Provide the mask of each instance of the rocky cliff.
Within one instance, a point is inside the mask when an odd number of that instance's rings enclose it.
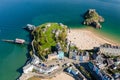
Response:
[[[95,9],[89,9],[84,15],[84,19],[85,19],[83,23],[85,25],[93,26],[93,27],[97,28],[101,28],[102,27],[100,23],[104,22],[104,18],[97,13]]]

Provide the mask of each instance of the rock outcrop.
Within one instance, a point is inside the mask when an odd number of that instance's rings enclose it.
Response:
[[[100,23],[103,22],[104,22],[104,18],[97,13],[95,9],[90,9],[85,13],[84,18],[85,19],[83,23],[85,25],[92,26],[96,28],[101,28],[102,27]]]
[[[36,29],[37,28],[33,25],[29,24],[28,23],[24,29],[26,29],[28,31],[32,31]]]

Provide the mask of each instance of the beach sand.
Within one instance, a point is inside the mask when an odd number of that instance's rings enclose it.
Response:
[[[65,79],[70,80],[75,80],[73,77],[64,72],[60,72],[62,73],[56,74],[57,75],[51,78],[48,78],[44,79],[37,77],[34,76],[36,75],[37,76],[35,73],[33,76],[33,72],[31,75],[31,73],[27,74],[22,74],[22,76],[18,79],[21,80],[67,80]]]
[[[113,44],[109,39],[105,39],[99,35],[97,35],[93,32],[85,29],[70,29],[70,31],[68,31],[67,37],[70,42],[71,40],[71,43],[75,44],[79,49],[84,50],[89,50],[94,48],[95,47],[99,47],[101,45],[106,43]]]
[[[50,79],[40,79],[43,80],[76,80],[74,78],[67,74],[63,72],[54,77]]]

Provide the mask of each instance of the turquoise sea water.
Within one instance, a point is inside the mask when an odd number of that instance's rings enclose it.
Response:
[[[28,34],[29,33],[25,31],[21,28],[24,26],[29,23],[31,24],[38,25],[47,22],[61,22],[73,28],[79,28],[84,27],[80,24],[83,20],[82,16],[87,9],[92,8],[96,9],[99,14],[103,16],[105,19],[105,23],[103,23],[103,28],[98,32],[110,35],[120,43],[120,0],[76,0],[0,0],[0,39],[10,39],[21,38],[27,40],[25,41],[29,41]],[[2,42],[0,40],[0,80],[15,80],[19,75],[20,77],[21,67],[23,66],[27,59],[26,55],[27,51],[27,46],[23,45],[18,45]]]

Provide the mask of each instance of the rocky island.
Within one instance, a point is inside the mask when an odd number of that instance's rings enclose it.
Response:
[[[89,9],[84,15],[84,19],[85,19],[83,23],[85,25],[92,26],[96,28],[100,28],[99,29],[102,27],[100,23],[104,22],[104,18],[97,13],[95,9]]]

